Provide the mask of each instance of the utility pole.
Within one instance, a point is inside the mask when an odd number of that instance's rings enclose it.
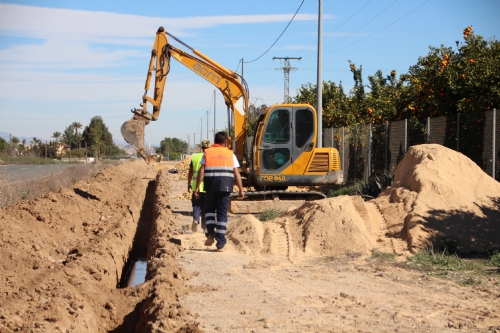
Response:
[[[200,137],[200,145],[201,147],[201,142],[203,139],[202,140],[203,136],[203,129],[202,118],[200,118],[200,128],[201,132]]]
[[[208,114],[209,116],[209,111],[206,111],[207,115],[206,117],[207,119],[207,141],[209,138],[209,128],[208,130],[209,126],[209,121]]]
[[[187,135],[187,155],[190,155],[190,146],[189,148],[190,144],[190,138],[188,133]]]
[[[296,60],[301,60],[301,57],[273,57],[273,60],[280,59],[280,60],[284,60],[284,66],[280,68],[276,68],[276,70],[283,70],[284,72],[284,103],[288,103],[290,102],[289,91],[289,75],[290,71],[298,69],[295,67],[291,67],[290,65],[290,61],[291,59]]]
[[[193,133],[193,147],[195,150],[194,151],[196,152],[196,141],[195,136],[196,138],[196,133]]]
[[[318,17],[318,48],[317,71],[317,102],[318,124],[318,129],[317,148],[323,148],[322,138],[323,134],[322,129],[322,0],[318,0],[319,2]]]

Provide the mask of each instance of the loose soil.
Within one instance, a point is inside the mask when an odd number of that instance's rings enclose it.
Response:
[[[369,332],[500,332],[500,278],[498,273],[490,275],[478,286],[465,286],[409,268],[405,258],[421,249],[447,247],[466,254],[476,253],[500,247],[500,186],[463,155],[437,145],[423,145],[411,148],[398,168],[394,184],[375,200],[366,203],[359,197],[344,196],[304,203],[301,207],[293,207],[275,220],[262,223],[253,215],[230,216],[227,235],[228,243],[224,252],[216,252],[214,246],[206,247],[204,234],[188,231],[192,221],[190,201],[180,197],[186,190],[187,181],[185,173],[169,173],[169,168],[183,166],[170,163],[151,165],[137,161],[105,169],[92,179],[30,201],[26,201],[0,210],[0,332]],[[148,259],[146,282],[134,287],[121,288],[124,273],[133,259],[146,255]],[[373,251],[396,255],[395,262],[380,260],[371,255]]]

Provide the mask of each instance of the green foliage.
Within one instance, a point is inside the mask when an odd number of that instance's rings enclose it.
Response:
[[[460,284],[466,286],[474,285],[478,285],[482,284],[482,281],[475,277],[469,276],[461,281],[460,280]]]
[[[428,117],[447,116],[478,111],[487,111],[500,106],[500,80],[498,76],[500,69],[500,43],[493,38],[487,41],[481,36],[472,33],[472,27],[464,29],[464,43],[456,42],[456,48],[442,46],[438,48],[432,47],[427,55],[419,58],[417,64],[410,67],[408,73],[397,75],[395,70],[384,76],[380,70],[372,76],[368,76],[368,84],[363,84],[362,68],[349,61],[349,67],[353,75],[354,86],[347,96],[343,91],[342,84],[338,85],[330,81],[323,82],[322,110],[324,127],[339,127],[370,123],[377,124],[389,121],[408,119],[411,127],[423,135],[425,130],[420,121]],[[294,99],[294,103],[306,103],[316,105],[316,86],[309,83],[302,86]],[[468,125],[470,136],[480,137],[483,120],[477,118]],[[478,143],[468,144],[477,151]]]
[[[75,148],[77,147],[76,142],[76,137],[74,132],[71,126],[67,126],[69,127],[66,127],[62,135],[62,141],[71,146],[71,148]]]
[[[56,164],[60,163],[60,161],[49,158],[36,157],[30,156],[3,156],[2,158],[2,162],[6,164]]]
[[[253,104],[249,106],[249,117],[248,122],[245,129],[246,131],[247,136],[251,137],[254,136],[259,120],[261,113],[261,112],[265,112],[268,108],[266,104],[261,105],[260,107],[255,107]],[[226,132],[227,134],[227,130],[226,128]]]
[[[7,141],[0,137],[0,154],[4,154],[6,153],[8,148],[8,144]]]
[[[344,185],[328,189],[326,193],[327,197],[334,197],[342,195],[360,195],[361,193],[360,187],[359,184],[355,183],[352,183]]]
[[[488,261],[488,265],[489,263],[490,265],[500,267],[500,252],[498,251],[494,251],[492,255],[490,257]]]
[[[99,157],[103,155],[107,155],[114,156],[121,154],[122,152],[113,142],[111,133],[109,131],[103,120],[100,116],[94,116],[91,120],[89,125],[85,127],[83,132],[81,136],[83,144],[83,147],[87,147],[89,156]],[[71,130],[76,126],[74,122],[71,126]],[[74,138],[77,138],[76,133]]]
[[[160,143],[160,148],[156,150],[164,156],[168,156],[170,160],[178,160],[181,154],[183,154],[187,152],[188,143],[177,138],[164,138]]]
[[[377,259],[385,261],[394,261],[396,257],[397,256],[393,253],[379,252],[381,251],[374,250],[372,253],[371,257],[374,259]]]
[[[415,256],[407,258],[408,262],[412,265],[413,268],[421,270],[453,271],[457,271],[470,270],[477,269],[477,265],[473,263],[465,261],[461,259],[455,254],[451,255],[444,252],[435,253],[431,251],[419,251]]]
[[[259,220],[263,222],[272,220],[280,216],[283,212],[278,210],[272,209],[268,209],[264,210],[259,218]]]

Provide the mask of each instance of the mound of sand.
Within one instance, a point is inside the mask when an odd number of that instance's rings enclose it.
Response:
[[[229,224],[227,235],[229,240],[233,242],[239,251],[253,255],[270,255],[287,257],[291,259],[304,256],[342,255],[355,252],[365,254],[378,247],[378,242],[380,231],[380,216],[374,205],[365,203],[361,197],[343,196],[332,198],[306,203],[299,208],[290,211],[273,221],[263,223],[251,215],[245,215],[237,222]]]
[[[439,145],[430,144],[411,147],[397,169],[393,186],[384,191],[375,201],[386,219],[389,234],[406,240],[410,250],[414,252],[429,246],[440,248],[446,247],[451,251],[456,250],[463,253],[478,252],[500,248],[500,184],[488,175],[467,157],[462,154]]]
[[[257,255],[261,253],[263,249],[263,240],[265,227],[264,224],[252,215],[248,214],[241,217],[241,219],[234,223],[228,223],[227,239],[234,243],[237,249],[238,250],[247,254]]]
[[[303,250],[306,255],[340,255],[354,252],[367,253],[377,246],[377,241],[380,230],[378,215],[374,206],[367,205],[360,196],[340,196],[335,198],[330,198],[306,203],[295,210],[284,215],[289,219],[289,228],[292,236],[294,248]]]

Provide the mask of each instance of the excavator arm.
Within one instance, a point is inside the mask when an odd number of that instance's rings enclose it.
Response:
[[[121,131],[124,138],[131,145],[147,160],[144,144],[144,129],[150,122],[158,119],[161,108],[164,89],[170,68],[170,60],[173,58],[218,88],[222,94],[233,118],[235,131],[234,146],[234,152],[239,160],[243,161],[243,155],[248,106],[248,91],[245,81],[236,73],[224,67],[197,50],[190,47],[160,27],[157,32],[155,41],[150,60],[141,109],[133,109],[133,117],[122,125]],[[189,49],[193,54],[188,53],[169,44],[167,35],[171,37]],[[147,95],[153,75],[155,79],[153,97]],[[147,110],[148,103],[152,104],[152,113]]]

